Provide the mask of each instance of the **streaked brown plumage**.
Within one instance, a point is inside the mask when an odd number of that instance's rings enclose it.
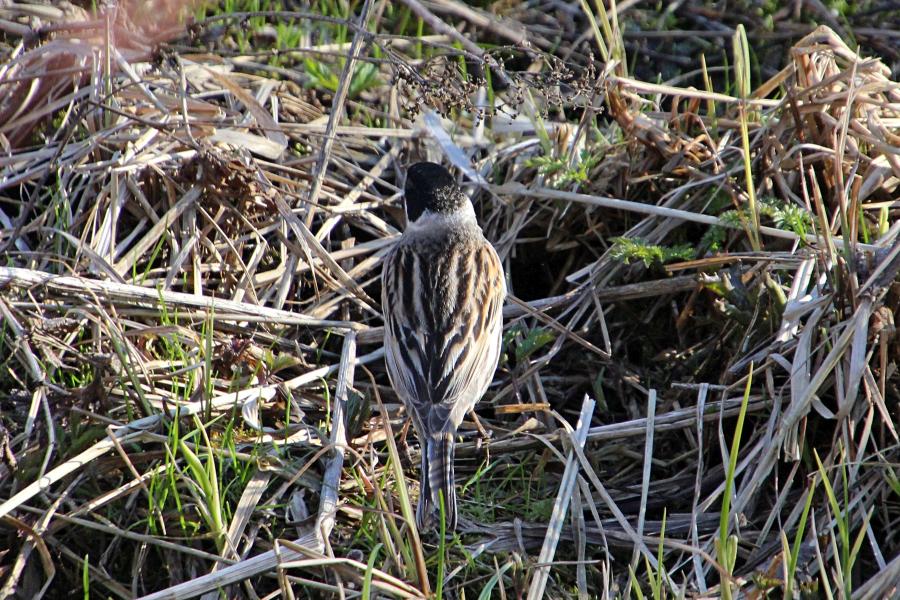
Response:
[[[502,308],[507,289],[500,259],[478,226],[471,203],[444,168],[432,163],[416,163],[408,171],[405,193],[409,226],[386,259],[382,277],[382,305],[385,315],[385,338],[386,360],[392,385],[409,412],[422,445],[422,484],[416,519],[420,528],[431,527],[442,493],[448,529],[455,529],[457,516],[453,468],[454,435],[465,414],[479,401],[492,379],[499,358],[502,333]]]

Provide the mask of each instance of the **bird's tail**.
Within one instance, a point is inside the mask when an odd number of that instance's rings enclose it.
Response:
[[[456,528],[457,516],[456,498],[454,486],[454,436],[448,433],[437,433],[427,439],[422,454],[421,479],[421,489],[416,516],[417,525],[420,530],[427,530],[440,525],[440,500],[443,495],[446,531],[452,531]]]

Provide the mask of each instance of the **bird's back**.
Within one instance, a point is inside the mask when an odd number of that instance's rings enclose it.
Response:
[[[423,419],[444,421],[457,403],[467,411],[484,392],[497,365],[502,305],[505,289],[501,265],[495,251],[476,228],[442,228],[439,233],[416,230],[408,231],[387,258],[383,279],[383,302],[386,318],[386,350],[391,378],[400,394],[409,396],[403,400],[414,404]],[[436,415],[426,414],[439,407]]]

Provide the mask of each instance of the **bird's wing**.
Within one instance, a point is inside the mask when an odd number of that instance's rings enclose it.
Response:
[[[434,254],[423,253],[413,244],[399,244],[386,260],[383,278],[382,305],[385,311],[385,349],[389,374],[395,389],[410,409],[418,427],[425,426],[425,432],[453,431],[484,392],[492,379],[499,358],[502,332],[502,309],[506,291],[502,267],[498,256],[489,243],[482,238],[476,242],[461,243]]]

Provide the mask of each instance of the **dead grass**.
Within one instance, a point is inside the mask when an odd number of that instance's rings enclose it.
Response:
[[[696,73],[665,83],[630,71],[626,57],[652,51],[653,32],[634,27],[660,18],[630,3],[605,14],[597,3],[551,3],[486,11],[449,0],[360,3],[350,19],[335,2],[332,13],[248,12],[213,16],[187,27],[135,18],[135,2],[106,13],[23,5],[1,8],[0,121],[0,441],[0,597],[61,597],[75,590],[103,597],[504,597],[892,597],[900,579],[897,337],[893,321],[900,305],[900,83],[883,60],[858,55],[829,27],[752,32],[747,52],[779,32],[793,43],[777,65],[756,63],[752,82],[740,32],[688,2],[678,17],[716,34],[707,55],[678,67]],[[506,354],[478,414],[491,439],[464,425],[458,456],[460,532],[444,540],[414,530],[416,446],[382,365],[379,279],[381,261],[402,229],[401,175],[406,164],[425,157],[456,166],[510,275]],[[884,30],[859,27],[863,43]]]

